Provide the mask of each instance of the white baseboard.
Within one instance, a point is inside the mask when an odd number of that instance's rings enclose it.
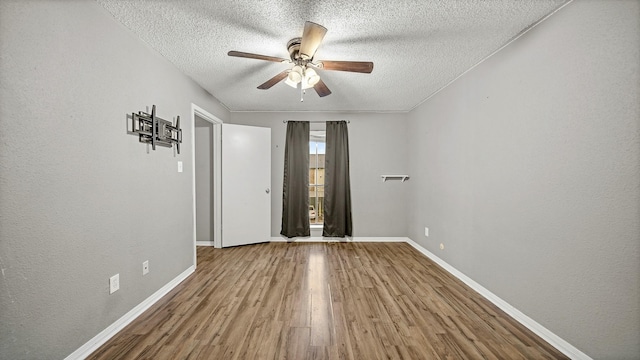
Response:
[[[510,316],[564,354],[570,358],[576,360],[594,360],[582,352],[578,349],[526,315],[461,272],[421,246],[413,240],[407,238],[407,243],[436,263],[470,287]]]
[[[273,242],[407,242],[411,240],[406,237],[349,237],[345,238],[325,237],[315,237],[293,238],[290,239],[285,237],[272,237],[270,241]]]
[[[106,342],[150,307],[195,271],[195,266],[193,265],[182,273],[128,312],[90,340],[65,358],[65,360],[84,359]]]
[[[212,241],[196,241],[196,246],[208,246],[212,247],[214,246],[214,242]]]

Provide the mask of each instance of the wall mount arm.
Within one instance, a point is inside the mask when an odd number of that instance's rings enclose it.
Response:
[[[152,144],[152,150],[156,150],[156,145],[166,147],[172,147],[175,143],[178,155],[180,153],[180,145],[182,142],[182,130],[180,127],[180,116],[177,116],[175,126],[169,121],[163,119],[156,116],[156,106],[153,104],[151,114],[140,111],[137,114],[132,112],[132,126],[131,133],[139,136],[139,142]]]

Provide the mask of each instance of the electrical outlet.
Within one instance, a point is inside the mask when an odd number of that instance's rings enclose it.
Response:
[[[148,260],[143,262],[142,267],[143,270],[142,271],[143,275],[145,275],[149,273],[149,262]]]
[[[116,291],[119,290],[119,274],[115,274],[114,276],[110,277],[109,283],[110,285],[110,294],[112,294]]]
[[[429,237],[429,228],[427,227],[425,227],[425,236],[428,237]]]

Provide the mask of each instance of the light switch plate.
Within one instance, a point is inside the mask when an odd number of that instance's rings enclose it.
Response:
[[[181,173],[183,172],[183,163],[182,161],[178,161],[178,172]]]
[[[110,294],[112,294],[116,291],[119,290],[119,274],[115,274],[114,276],[110,277],[110,282],[109,280],[110,288]]]

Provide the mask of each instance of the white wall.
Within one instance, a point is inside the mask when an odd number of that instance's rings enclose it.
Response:
[[[0,359],[63,359],[156,291],[193,265],[192,164],[190,123],[192,102],[225,120],[229,113],[211,96],[115,21],[103,8],[91,1],[4,1],[0,2],[0,269]],[[182,154],[178,155],[171,149],[160,147],[154,152],[127,132],[127,115],[142,110],[149,110],[154,103],[159,116],[172,121],[180,114],[183,130]],[[109,296],[108,278],[120,273],[120,290]],[[145,259],[150,261],[150,273],[142,278],[142,263]],[[177,173],[177,161],[184,161],[184,173]]]
[[[395,237],[406,236],[406,205],[407,183],[392,181],[382,183],[380,174],[403,173],[407,172],[406,114],[348,113],[344,114],[334,113],[281,113],[269,112],[263,113],[237,112],[231,114],[230,123],[269,127],[272,129],[272,196],[271,201],[272,205],[271,234],[277,238],[281,230],[282,202],[282,189],[286,127],[282,120],[320,121],[331,120],[349,120],[350,167],[354,237]],[[312,129],[318,125],[311,123]]]
[[[213,124],[196,117],[195,126],[195,172],[196,194],[196,241],[213,241],[213,224],[212,220],[213,200],[212,195],[213,167],[212,158]]]
[[[585,1],[573,2],[449,86],[409,114],[409,142],[411,185],[409,237],[582,351],[595,359],[638,359],[640,352],[640,176],[639,172],[640,156],[640,6],[638,1]],[[430,237],[424,237],[424,226],[430,226]]]

